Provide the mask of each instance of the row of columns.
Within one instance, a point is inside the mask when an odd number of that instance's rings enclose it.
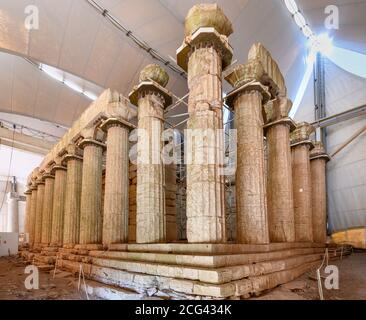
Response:
[[[269,87],[257,76],[258,68],[254,60],[229,75],[235,90],[227,96],[226,103],[235,110],[238,146],[237,151],[236,195],[237,207],[237,242],[251,244],[266,244],[272,242],[316,241],[324,242],[326,214],[325,201],[325,163],[328,158],[319,143],[316,154],[309,155],[314,144],[308,139],[312,129],[308,124],[295,125],[288,115],[291,105],[289,100],[278,94],[274,97]],[[32,244],[48,243],[52,246],[63,246],[126,243],[128,238],[128,134],[131,128],[130,117],[110,117],[99,126],[85,131],[81,142],[68,148],[65,154],[57,157],[50,173],[40,172],[28,193],[29,229]],[[161,152],[164,146],[161,136],[164,128],[164,110],[172,101],[171,95],[165,88],[169,78],[166,72],[157,65],[149,65],[140,73],[140,82],[130,94],[130,102],[138,107],[138,128],[143,130],[139,134],[137,146],[136,243],[166,242],[165,183],[165,166],[161,158]],[[189,13],[186,20],[186,39],[178,53],[177,61],[188,73],[189,100],[188,107],[189,116],[188,127],[191,131],[200,130],[216,132],[223,128],[222,70],[230,65],[233,53],[227,38],[232,32],[231,23],[217,5],[197,5]],[[216,134],[213,139],[202,140],[187,139],[187,149],[194,162],[187,164],[187,237],[189,243],[222,243],[226,241],[223,163],[224,151],[223,137]],[[104,208],[102,208],[102,189],[103,155],[106,148],[106,170]],[[268,152],[268,171],[265,167],[264,136],[267,140]],[[203,163],[195,163],[195,156],[203,155]],[[122,106],[131,117],[133,113],[126,104]]]

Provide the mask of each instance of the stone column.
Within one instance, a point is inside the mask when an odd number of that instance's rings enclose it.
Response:
[[[31,192],[32,192],[31,197],[31,204],[29,222],[29,243],[32,247],[34,245],[35,235],[35,231],[36,213],[37,193],[37,187],[35,183],[32,183]]]
[[[263,126],[264,122],[263,115],[263,101],[268,98],[265,87],[246,85],[233,97],[233,103],[235,111],[235,126],[237,130],[237,161],[236,180],[237,224],[237,240],[239,243],[256,244],[265,244],[269,243],[268,223],[266,201],[266,189],[264,159]]]
[[[231,23],[220,8],[215,4],[201,4],[193,7],[188,13],[185,23],[185,39],[183,45],[178,49],[177,60],[179,65],[188,72],[189,102],[188,112],[189,116],[186,144],[187,148],[187,219],[187,238],[189,243],[221,243],[226,241],[224,189],[223,162],[224,153],[223,132],[219,131],[223,129],[222,102],[222,70],[231,63],[233,52],[228,42],[228,36],[233,32]]]
[[[127,100],[125,104],[120,103],[121,112],[125,112],[126,117],[110,118],[103,123],[102,128],[107,134],[106,169],[103,226],[103,245],[107,247],[112,244],[124,243],[128,243],[128,228],[129,206],[129,132],[132,126],[128,121],[137,113],[128,106]]]
[[[81,245],[96,244],[102,244],[102,210],[101,206],[102,198],[102,182],[103,160],[103,151],[105,148],[105,144],[97,140],[94,134],[97,130],[92,128],[93,134],[91,135],[86,135],[79,145],[80,148],[84,150],[83,157],[82,182],[80,212],[80,231],[79,242]]]
[[[267,123],[264,128],[266,133],[268,154],[267,189],[267,199],[270,242],[295,242],[295,227],[293,198],[292,165],[290,141],[290,131],[295,130],[295,123],[288,117],[288,113],[292,107],[292,103],[286,98],[280,98],[268,104],[266,109],[267,115]]]
[[[55,177],[51,174],[51,170],[48,170],[43,176],[45,184],[44,199],[43,205],[42,220],[42,232],[41,243],[44,245],[49,245],[51,241],[52,225],[53,206],[54,188],[54,181]]]
[[[314,128],[309,124],[304,122],[297,125],[297,127],[291,135],[292,161],[293,190],[294,196],[295,235],[297,242],[313,242],[312,206],[311,176],[309,152],[313,147],[313,143],[309,139],[309,135],[313,132]]]
[[[312,182],[312,212],[313,234],[313,239],[315,243],[320,243],[325,244],[327,240],[327,207],[326,184],[326,164],[331,158],[327,155],[321,142],[314,142],[315,147],[310,153],[311,180]]]
[[[37,189],[36,210],[35,227],[34,244],[37,246],[41,244],[42,236],[42,219],[43,207],[44,197],[45,185],[42,176],[39,176],[36,183],[37,183]]]
[[[165,197],[166,219],[166,240],[169,242],[173,242],[178,240],[177,219],[176,215],[177,191],[177,185],[176,181],[177,175],[177,167],[175,163],[165,165]]]
[[[81,190],[82,186],[82,151],[73,144],[70,144],[67,148],[67,153],[64,157],[63,164],[67,167],[66,182],[65,205],[64,210],[64,224],[63,245],[67,248],[72,248],[74,245],[79,243],[80,215]]]
[[[55,160],[55,164],[51,172],[55,175],[54,188],[53,208],[52,213],[52,224],[51,247],[61,247],[63,243],[63,237],[64,215],[65,198],[66,186],[66,168],[62,164],[62,160],[59,156]]]
[[[30,222],[31,216],[32,198],[32,191],[29,186],[29,188],[24,193],[24,194],[26,197],[25,217],[25,228],[24,232],[28,235],[26,238],[26,242],[28,243],[30,242],[29,235],[30,237],[31,225],[31,220]]]
[[[7,223],[7,232],[19,233],[19,205],[18,200],[19,202],[19,196],[17,193],[11,192],[8,195],[7,204],[8,208]]]
[[[172,99],[170,93],[164,88],[167,84],[169,80],[167,73],[157,65],[149,65],[140,73],[140,84],[136,87],[130,95],[130,100],[134,105],[138,105],[138,125],[137,162],[137,188],[136,239],[136,243],[157,243],[166,241],[166,222],[165,199],[165,167],[161,157],[164,144],[163,142],[162,135],[164,128],[164,108],[171,104]]]

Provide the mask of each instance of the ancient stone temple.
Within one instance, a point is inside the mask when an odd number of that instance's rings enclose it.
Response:
[[[27,196],[27,228],[29,232],[29,250],[22,253],[25,258],[39,264],[45,264],[76,273],[82,269],[88,278],[104,283],[145,292],[153,288],[171,297],[186,299],[201,298],[246,298],[292,280],[319,264],[323,256],[326,239],[326,211],[325,164],[329,159],[319,143],[310,141],[312,127],[305,123],[296,125],[288,115],[292,105],[288,98],[284,78],[275,60],[262,44],[254,43],[244,63],[231,68],[233,52],[228,39],[234,30],[228,18],[217,4],[194,5],[186,17],[183,45],[177,50],[177,63],[187,72],[189,93],[187,128],[184,133],[186,182],[185,188],[177,188],[177,164],[166,163],[161,155],[166,142],[162,133],[170,128],[164,113],[173,102],[173,93],[168,90],[169,74],[162,66],[153,64],[142,69],[139,78],[128,98],[115,91],[108,89],[86,109],[66,134],[29,176]],[[236,175],[232,182],[236,210],[235,223],[236,237],[226,235],[224,122],[223,115],[224,103],[233,111],[237,136]],[[185,197],[187,240],[179,240],[177,224],[178,208],[175,199]],[[233,90],[223,97],[223,70]]]

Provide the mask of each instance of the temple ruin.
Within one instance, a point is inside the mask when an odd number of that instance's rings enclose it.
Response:
[[[141,72],[139,80],[128,98],[112,90],[106,90],[80,117],[61,140],[29,176],[26,197],[27,231],[30,243],[21,252],[24,258],[39,265],[56,265],[60,269],[78,273],[81,266],[88,279],[140,291],[155,288],[172,296],[186,299],[201,298],[229,299],[246,298],[290,281],[320,264],[326,247],[326,206],[325,165],[330,159],[319,142],[311,140],[312,126],[306,123],[295,123],[288,115],[292,105],[287,96],[286,84],[274,57],[259,42],[252,45],[246,63],[232,67],[233,49],[228,38],[234,31],[230,21],[216,4],[195,5],[186,16],[183,45],[177,50],[177,63],[188,75],[189,100],[188,105],[189,118],[184,142],[187,149],[185,189],[177,189],[177,165],[163,162],[161,154],[166,142],[161,137],[167,126],[164,112],[172,103],[173,93],[165,88],[170,78],[163,68],[157,65],[148,65]],[[236,173],[231,196],[235,202],[235,237],[227,224],[225,164],[225,145],[223,113],[224,103],[232,110],[237,134]],[[231,91],[223,96],[223,77],[233,86]],[[183,197],[185,201],[185,219],[181,219],[181,211],[177,199]],[[179,234],[179,224],[185,220],[186,239]],[[134,145],[136,158],[132,164],[130,154]],[[200,131],[208,135],[201,141],[197,135]],[[135,144],[128,138],[138,131]]]

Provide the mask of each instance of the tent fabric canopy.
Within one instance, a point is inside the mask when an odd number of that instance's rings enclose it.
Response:
[[[88,105],[90,100],[53,79],[27,62],[23,57],[54,67],[64,72],[66,77],[97,96],[103,88],[112,88],[127,96],[138,80],[139,73],[145,65],[157,62],[89,4],[87,0],[64,0],[60,1],[38,0],[31,1],[39,10],[39,29],[28,31],[24,25],[26,15],[23,10],[30,4],[30,0],[1,0],[0,9],[0,112],[15,113],[69,126]],[[294,22],[282,0],[205,0],[218,3],[233,23],[234,33],[229,40],[234,49],[234,59],[240,63],[246,61],[249,49],[254,42],[260,42],[267,48],[278,63],[286,81],[289,98],[294,100],[306,69],[307,40]],[[182,43],[184,35],[184,20],[188,11],[193,5],[203,1],[187,0],[95,0],[122,24],[160,53],[168,60],[175,59],[177,49]],[[346,150],[330,163],[328,180],[330,225],[333,230],[366,224],[366,205],[364,199],[366,178],[359,173],[364,170],[366,157],[361,149],[366,137],[362,136]],[[337,46],[366,54],[366,0],[296,0],[297,4],[311,27],[317,34],[328,32]],[[327,61],[326,72],[326,95],[328,116],[366,103],[365,88],[366,80],[348,73]],[[334,149],[364,124],[364,119],[356,119],[328,128],[329,150]],[[295,119],[312,121],[314,112],[313,85],[311,80]],[[187,93],[187,80],[177,73],[167,68],[170,78],[168,89],[181,98]],[[324,10],[327,5],[335,5],[339,8],[340,18],[339,30],[326,30],[323,23],[327,15]],[[186,112],[186,107],[182,105],[173,111],[179,113]],[[225,82],[224,91],[230,90],[230,86]]]

